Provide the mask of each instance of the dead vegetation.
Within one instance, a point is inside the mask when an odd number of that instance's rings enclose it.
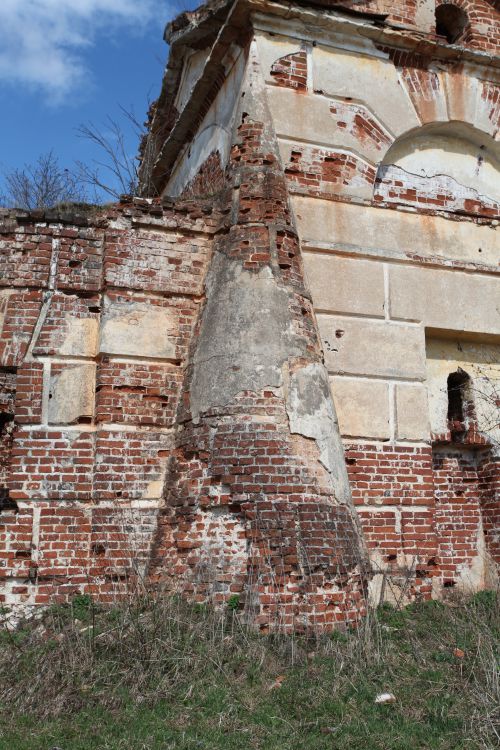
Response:
[[[76,598],[71,606],[54,607],[39,621],[21,624],[15,632],[3,630],[0,660],[0,748],[12,750],[59,747],[63,750],[137,748],[148,750],[170,748],[333,748],[399,750],[422,748],[426,750],[494,750],[500,741],[500,691],[498,665],[499,601],[494,592],[485,592],[447,605],[432,602],[415,605],[401,611],[385,606],[375,612],[358,629],[310,638],[256,634],[240,622],[235,602],[224,611],[188,604],[180,599],[136,595],[130,602],[106,608],[84,596]],[[376,696],[385,692],[393,693],[395,702],[377,705]]]

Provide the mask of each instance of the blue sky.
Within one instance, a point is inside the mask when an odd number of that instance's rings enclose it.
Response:
[[[98,125],[104,124],[107,114],[117,119],[121,118],[119,104],[134,111],[141,121],[145,118],[148,102],[158,95],[168,49],[162,38],[165,23],[183,9],[195,7],[198,3],[186,0],[30,0],[0,0],[0,166],[8,170],[35,161],[39,155],[53,149],[64,167],[71,167],[75,159],[90,162],[101,155],[89,142],[78,137],[75,132],[79,125],[91,121]],[[131,153],[135,153],[137,144],[131,134],[128,142]]]

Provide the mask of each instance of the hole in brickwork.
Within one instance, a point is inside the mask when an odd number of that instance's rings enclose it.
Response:
[[[474,418],[474,406],[470,392],[471,380],[469,375],[459,367],[456,372],[451,373],[448,377],[447,381],[448,401],[448,408],[447,417],[450,429],[463,429],[465,420]]]
[[[15,553],[15,558],[20,559],[30,559],[31,557],[31,549],[26,549],[22,550],[17,550]]]
[[[397,555],[395,554],[391,554],[386,557],[387,561],[393,561],[397,560]]]
[[[16,501],[11,498],[10,497],[8,488],[0,487],[0,512],[5,511],[12,511],[16,513],[19,511]]]
[[[356,459],[354,458],[348,458],[350,457],[346,458],[346,463],[349,465],[356,465]]]
[[[103,544],[97,543],[93,543],[91,547],[92,553],[97,556],[103,556],[106,552],[106,548]]]
[[[89,416],[81,416],[77,419],[77,423],[80,424],[91,424],[92,422],[92,418]]]
[[[0,436],[4,434],[7,430],[7,426],[14,420],[14,415],[9,412],[0,412]]]
[[[443,582],[443,587],[447,588],[451,588],[455,586],[456,585],[456,581],[452,580],[447,580]]]
[[[468,18],[466,13],[460,8],[452,4],[444,4],[437,7],[435,14],[436,22],[436,34],[445,38],[450,45],[458,42],[463,35],[468,24]]]

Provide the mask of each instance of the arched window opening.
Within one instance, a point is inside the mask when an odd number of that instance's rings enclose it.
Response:
[[[468,16],[462,9],[452,4],[444,4],[437,7],[435,12],[436,24],[436,31],[437,35],[444,37],[449,44],[453,44],[459,41],[464,33],[468,24]]]
[[[459,367],[458,370],[450,374],[447,379],[448,409],[447,417],[450,430],[455,431],[465,431],[469,423],[475,419],[475,413],[473,400],[471,392],[471,380],[469,375]]]

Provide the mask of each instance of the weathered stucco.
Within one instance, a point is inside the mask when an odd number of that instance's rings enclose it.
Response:
[[[305,354],[305,342],[294,333],[288,309],[289,295],[287,289],[277,284],[270,267],[264,267],[257,273],[243,269],[241,262],[220,255],[214,259],[207,280],[207,303],[202,320],[196,352],[193,361],[193,375],[190,392],[191,408],[194,420],[198,420],[199,414],[231,402],[236,395],[244,391],[259,392],[266,388],[276,388],[283,385],[283,366],[289,357],[299,357]]]

